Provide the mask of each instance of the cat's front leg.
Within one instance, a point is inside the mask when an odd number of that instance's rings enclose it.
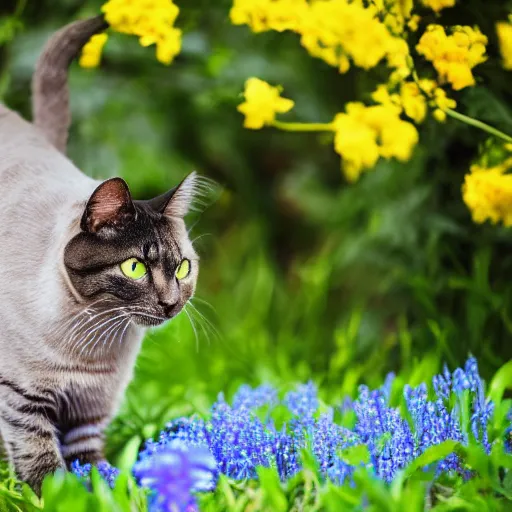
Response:
[[[101,461],[105,460],[104,451],[104,423],[95,419],[85,419],[62,435],[62,440],[61,451],[68,469],[71,465],[76,459],[82,464],[90,463],[95,464]]]
[[[29,391],[11,381],[0,378],[0,430],[10,459],[19,478],[28,483],[39,495],[44,477],[60,468],[66,468],[60,451],[55,422],[56,406],[50,395],[42,391]]]

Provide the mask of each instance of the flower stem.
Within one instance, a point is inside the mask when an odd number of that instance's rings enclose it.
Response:
[[[489,133],[510,143],[512,142],[512,137],[489,125],[483,122],[460,113],[456,111],[449,108],[445,108],[447,109],[442,109],[447,115],[462,122],[480,129]]]
[[[297,132],[314,132],[333,131],[333,123],[296,123],[282,122],[277,120],[272,123],[274,127],[284,131]]]

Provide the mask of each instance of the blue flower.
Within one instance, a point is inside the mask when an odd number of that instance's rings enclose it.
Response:
[[[96,466],[98,471],[100,475],[107,483],[111,488],[114,488],[116,478],[119,474],[119,470],[106,461],[100,461]],[[83,479],[88,480],[93,466],[89,463],[84,464],[82,465],[79,460],[75,460],[71,465],[71,471],[77,476]]]
[[[277,391],[269,385],[262,385],[256,388],[252,388],[247,385],[241,385],[233,398],[233,409],[240,409],[244,408],[249,410],[253,410],[263,406],[268,406],[273,407],[279,403]]]
[[[349,476],[353,472],[353,468],[342,462],[337,453],[343,449],[360,443],[356,434],[349,430],[334,423],[333,418],[333,410],[331,409],[320,417],[315,425],[312,438],[312,450],[318,462],[321,472],[332,480],[340,485],[345,477]]]
[[[71,465],[70,469],[74,474],[80,478],[87,478],[91,475],[90,474],[92,467],[91,463],[87,463],[82,465],[79,460],[75,460]]]
[[[357,416],[355,430],[362,442],[368,446],[376,474],[388,483],[393,479],[397,471],[403,468],[412,460],[415,450],[415,443],[409,426],[405,420],[400,417],[399,410],[388,406],[389,392],[385,387],[371,392],[366,386],[360,386],[359,398],[353,406]]]
[[[447,400],[449,399],[451,392],[451,375],[446,365],[444,365],[442,374],[437,375],[433,377],[433,386],[437,396],[442,399]]]
[[[483,387],[481,380],[475,381],[476,393],[473,399],[473,413],[471,417],[471,429],[475,439],[481,443],[488,455],[491,448],[488,438],[488,425],[494,411],[494,405],[492,401],[485,399]]]
[[[218,401],[212,408],[211,418],[206,427],[206,434],[210,450],[218,462],[220,471],[232,478],[239,479],[256,478],[256,466],[271,466],[274,460],[274,438],[275,434],[272,429],[267,429],[260,419],[243,408],[236,410],[232,408],[224,401]]]
[[[355,467],[343,460],[343,450],[356,445],[366,445],[370,454],[370,462],[360,462],[388,484],[405,467],[426,450],[447,440],[468,444],[468,431],[489,452],[491,447],[488,434],[489,425],[494,409],[493,403],[485,398],[484,384],[479,375],[476,359],[470,357],[464,367],[450,373],[447,367],[432,379],[433,391],[424,382],[415,388],[406,385],[403,390],[408,419],[403,418],[399,409],[390,405],[394,375],[389,373],[382,388],[371,390],[366,386],[360,386],[357,400],[345,400],[342,411],[354,410],[357,420],[352,431],[335,423],[333,408],[318,416],[319,402],[315,385],[309,382],[286,394],[280,403],[276,390],[267,385],[255,388],[245,385],[240,387],[230,406],[221,393],[213,406],[208,420],[195,417],[178,419],[169,423],[156,441],[148,441],[133,472],[140,482],[153,490],[152,511],[179,510],[195,506],[194,492],[210,489],[218,472],[238,480],[257,478],[257,466],[275,467],[284,482],[301,470],[301,450],[311,449],[323,477],[339,485],[351,480]],[[455,471],[467,479],[470,475],[456,454],[452,453],[436,464],[436,474]],[[287,406],[293,418],[278,431],[274,425],[271,413],[277,405]],[[470,397],[472,408],[468,425],[462,423],[462,407],[466,407],[466,397]],[[512,450],[512,427],[507,430],[506,448]],[[75,473],[87,473],[91,468],[76,466]],[[263,420],[257,410],[266,407],[266,416]]]
[[[297,391],[291,391],[285,396],[284,403],[293,414],[302,419],[311,418],[317,410],[319,406],[319,403],[317,395],[317,390],[314,384],[310,380],[307,384],[298,386]]]
[[[470,379],[466,373],[461,368],[457,368],[454,372],[452,377],[453,379],[453,390],[457,393],[461,393],[466,390],[472,388],[472,383]]]
[[[133,473],[140,485],[151,490],[150,503],[151,512],[183,512],[193,509],[197,503],[193,492],[201,492],[213,490],[216,484],[217,466],[214,458],[206,447],[196,446],[188,447],[178,440],[164,444],[150,456],[146,456],[136,463],[133,469]]]
[[[274,453],[276,466],[280,477],[282,481],[286,481],[300,471],[300,459],[299,455],[300,451],[303,447],[303,444],[295,439],[284,430],[275,434],[274,445]]]

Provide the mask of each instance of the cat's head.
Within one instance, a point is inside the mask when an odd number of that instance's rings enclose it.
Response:
[[[107,304],[109,309],[128,315],[139,325],[157,325],[175,316],[194,294],[199,268],[199,259],[188,236],[184,218],[190,208],[198,187],[198,176],[193,172],[176,187],[165,194],[149,201],[136,201],[132,199],[127,184],[120,178],[110,179],[98,186],[88,201],[80,223],[80,232],[70,240],[64,251],[64,264],[73,290],[87,306]]]

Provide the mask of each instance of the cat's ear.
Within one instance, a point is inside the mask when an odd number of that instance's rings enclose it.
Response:
[[[156,211],[168,217],[174,217],[183,218],[191,209],[193,201],[196,197],[198,181],[198,176],[196,172],[192,172],[176,187],[161,195],[149,201],[150,206]]]
[[[119,229],[135,217],[135,210],[127,184],[122,178],[113,178],[104,182],[96,188],[87,203],[81,222],[81,229],[92,233],[96,233],[104,227]]]

